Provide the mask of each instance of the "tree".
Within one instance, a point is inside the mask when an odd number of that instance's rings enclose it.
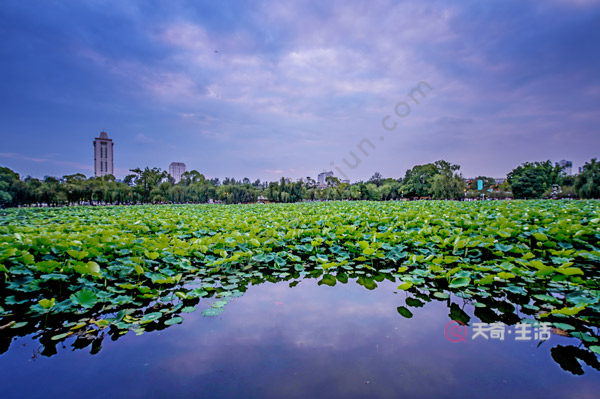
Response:
[[[135,174],[126,177],[127,181],[132,182],[135,186],[136,190],[141,194],[143,202],[148,202],[150,199],[150,193],[162,183],[168,177],[168,173],[158,168],[152,168],[146,167],[143,171],[139,168],[129,170]]]
[[[551,188],[554,184],[561,185],[561,168],[558,166],[553,166],[549,160],[544,162],[537,162],[531,163],[527,162],[517,167],[508,174],[507,179],[515,198],[541,198],[545,192]]]
[[[578,196],[582,198],[600,198],[600,164],[595,157],[589,162],[585,163],[580,174],[575,179],[574,188]]]
[[[204,175],[203,175],[199,172],[195,170],[190,170],[192,171],[187,171],[182,174],[181,179],[179,184],[185,185],[185,186],[196,183],[204,183],[206,180]]]
[[[64,189],[69,203],[79,203],[85,198],[86,194],[87,181],[86,176],[80,173],[75,174],[63,176],[62,180]]]
[[[0,207],[4,207],[10,205],[13,201],[13,196],[12,196],[10,191],[11,188],[9,183],[5,181],[0,180]]]
[[[382,185],[380,186],[381,196],[381,200],[392,200],[400,198],[400,195],[402,183],[394,179],[388,178],[383,180],[382,181]]]
[[[368,183],[372,183],[376,185],[376,186],[380,186],[382,183],[383,178],[381,174],[379,172],[375,172],[368,181]]]
[[[461,166],[441,160],[434,163],[438,170],[438,173],[432,178],[431,193],[435,199],[460,199],[464,197],[464,192],[466,185],[461,175],[457,173]]]
[[[437,198],[461,198],[464,190],[464,183],[461,175],[456,172],[461,168],[456,164],[452,164],[444,160],[440,160],[433,163],[429,163],[424,165],[417,165],[407,171],[405,177],[402,182],[401,191],[404,196],[409,197],[423,197],[433,195]],[[434,193],[434,181],[436,184]],[[442,176],[436,178],[437,174]]]
[[[325,180],[328,187],[335,187],[339,185],[340,184],[340,180],[336,177],[332,176],[327,176]]]
[[[460,199],[464,197],[465,183],[461,176],[450,176],[443,174],[438,174],[434,176],[432,184],[432,193],[434,198],[439,199]]]
[[[423,197],[428,195],[431,191],[432,178],[437,174],[437,169],[434,164],[429,163],[424,165],[417,165],[407,171],[403,180],[403,184],[401,189],[404,196],[409,197]]]
[[[20,181],[18,174],[10,169],[5,167],[0,167],[0,207],[3,207],[12,205],[15,199],[14,186],[16,182]]]

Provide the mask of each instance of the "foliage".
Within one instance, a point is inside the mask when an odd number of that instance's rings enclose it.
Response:
[[[143,171],[140,168],[132,169],[133,175],[129,175],[125,178],[126,182],[132,183],[141,196],[143,202],[149,202],[151,192],[155,197],[158,196],[160,200],[165,201],[166,199],[160,194],[164,194],[164,188],[161,193],[161,183],[169,177],[166,171],[162,171],[158,168],[151,168],[146,167]]]
[[[71,337],[91,343],[101,339],[105,330],[115,339],[131,330],[139,334],[182,322],[180,314],[200,310],[206,316],[218,315],[230,299],[242,295],[252,283],[319,277],[320,284],[332,286],[352,279],[367,289],[374,289],[383,278],[393,281],[412,298],[408,306],[415,306],[421,300],[448,300],[452,294],[479,304],[474,313],[483,321],[517,322],[522,317],[510,311],[517,303],[522,313],[534,319],[573,327],[565,334],[582,341],[583,348],[596,346],[600,295],[597,279],[600,262],[600,203],[593,201],[539,201],[463,202],[428,201],[424,202],[342,202],[230,206],[190,205],[0,210],[0,325],[9,335],[37,333],[50,355],[56,343]],[[406,307],[397,308],[402,317],[412,317],[412,312]],[[453,310],[455,317],[465,318],[458,308]]]
[[[461,175],[456,172],[460,169],[459,165],[452,164],[443,160],[423,165],[418,165],[407,171],[402,186],[402,193],[407,197],[423,197],[432,196],[438,199],[459,199],[464,197],[465,184]]]
[[[563,198],[572,198],[578,195],[584,198],[598,198],[600,194],[598,163],[594,159],[584,167],[584,172],[578,176],[566,176],[558,166],[553,166],[549,161],[523,164],[511,172],[503,184],[495,184],[494,179],[482,176],[465,181],[459,172],[460,166],[442,160],[423,165],[417,165],[407,171],[404,179],[384,178],[378,171],[366,182],[361,181],[351,184],[341,181],[335,177],[328,177],[325,186],[318,186],[310,176],[296,181],[286,178],[273,182],[250,181],[247,177],[241,180],[227,177],[221,181],[217,178],[208,179],[196,170],[185,172],[180,182],[175,183],[166,172],[156,168],[132,169],[132,173],[119,182],[111,175],[87,178],[82,174],[68,175],[58,178],[48,176],[41,180],[29,177],[21,179],[18,174],[7,168],[0,168],[0,207],[31,206],[55,206],[85,204],[90,205],[122,204],[193,203],[220,202],[230,204],[257,202],[258,197],[264,197],[273,202],[287,203],[305,201],[338,200],[372,200],[381,201],[418,198],[449,199],[482,198],[481,193],[487,198],[538,198],[542,197]],[[484,181],[484,192],[476,190],[479,178]],[[514,195],[509,191],[509,186],[513,189]]]
[[[600,198],[600,163],[595,158],[588,162],[585,163],[580,174],[576,177],[574,187],[577,194],[582,198]]]
[[[562,169],[558,166],[553,166],[549,160],[544,162],[525,163],[511,171],[507,177],[509,183],[512,191],[515,198],[541,198],[544,193],[551,188],[552,185],[560,185],[562,181],[561,176]]]
[[[13,200],[12,188],[19,179],[19,175],[14,172],[8,168],[0,167],[0,207],[7,206],[12,204]]]
[[[407,171],[403,180],[402,188],[401,188],[403,196],[410,197],[425,197],[430,195],[432,191],[432,181],[438,170],[434,164],[429,163],[424,165],[417,165]]]

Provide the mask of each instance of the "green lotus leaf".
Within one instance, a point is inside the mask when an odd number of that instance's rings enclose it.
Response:
[[[600,346],[590,346],[589,349],[593,352],[599,354],[600,354]]]
[[[217,301],[211,304],[212,307],[215,308],[221,308],[228,304],[228,301],[223,300],[221,301]]]
[[[217,316],[221,314],[223,310],[222,308],[209,308],[202,311],[202,315],[207,316]]]
[[[164,324],[169,326],[171,325],[178,324],[182,322],[183,322],[183,318],[178,316],[176,317],[174,317],[164,322]]]
[[[53,307],[54,307],[56,301],[55,298],[50,298],[52,299],[43,299],[39,301],[38,302],[38,303],[42,308],[47,310],[52,308]]]
[[[397,312],[401,315],[406,318],[412,318],[413,316],[412,312],[410,312],[410,310],[405,307],[401,306],[402,307],[397,307]]]
[[[73,258],[78,260],[82,260],[83,258],[87,257],[89,253],[86,251],[68,250],[67,249],[67,253]]]
[[[581,269],[574,267],[568,267],[566,268],[559,268],[555,270],[559,272],[560,273],[568,276],[577,275],[584,275],[584,273]]]
[[[322,277],[318,284],[320,285],[323,284],[334,287],[336,284],[336,279],[334,276],[327,274]]]
[[[85,308],[90,308],[94,306],[98,302],[98,298],[94,291],[87,289],[83,289],[71,295],[71,299],[74,304],[79,305]]]
[[[99,264],[93,261],[90,261],[84,264],[82,263],[79,263],[74,266],[74,270],[79,273],[82,274],[90,274],[94,276],[99,277],[100,275],[100,268]]]
[[[163,313],[159,312],[153,312],[145,314],[144,314],[142,318],[141,317],[141,322],[151,322],[160,319],[163,315]]]
[[[449,287],[454,288],[458,288],[468,286],[471,281],[472,280],[468,277],[456,277],[451,280]]]

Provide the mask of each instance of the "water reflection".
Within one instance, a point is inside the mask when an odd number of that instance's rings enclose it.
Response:
[[[196,315],[215,316],[221,314],[230,300],[243,295],[251,287],[263,284],[280,282],[287,287],[292,288],[311,280],[322,286],[358,285],[370,291],[382,285],[394,290],[398,282],[393,269],[376,270],[366,268],[362,270],[339,270],[331,274],[317,269],[307,272],[281,270],[275,273],[270,269],[242,273],[234,271],[184,279],[179,284],[165,288],[144,301],[138,297],[135,302],[97,306],[77,314],[68,313],[48,314],[40,319],[29,315],[26,311],[28,304],[27,292],[22,294],[23,298],[14,298],[14,314],[25,314],[24,318],[15,319],[0,327],[0,352],[7,352],[14,338],[31,335],[41,343],[35,356],[52,356],[57,354],[57,345],[66,340],[73,349],[89,348],[91,354],[99,353],[106,337],[114,341],[133,331],[139,335],[149,332],[160,331],[184,321],[183,316],[190,313],[202,312]],[[563,369],[577,375],[584,374],[583,364],[600,371],[596,353],[600,351],[598,344],[598,315],[591,309],[584,315],[553,314],[542,319],[539,315],[551,307],[543,301],[578,300],[588,294],[574,293],[578,296],[569,298],[555,287],[556,291],[532,296],[543,299],[542,303],[532,301],[521,287],[511,286],[511,290],[499,288],[481,289],[475,291],[468,289],[450,289],[443,280],[423,280],[418,287],[410,287],[396,298],[395,303],[385,308],[380,308],[369,303],[368,296],[359,305],[371,312],[387,312],[395,308],[399,315],[408,319],[423,311],[425,304],[432,302],[444,303],[448,311],[447,320],[455,320],[466,326],[470,325],[472,316],[484,323],[502,323],[510,327],[523,322],[543,321],[553,326],[553,333],[570,337],[569,345],[552,348],[552,357]],[[343,304],[330,308],[332,315],[345,315],[352,309]],[[303,309],[309,314],[316,314],[315,309]],[[319,305],[329,307],[328,302],[324,301]],[[23,311],[19,310],[19,302],[23,303]],[[315,319],[304,322],[316,323]]]
[[[101,352],[90,342],[86,351],[72,350],[83,346],[83,341],[71,337],[57,346],[58,356],[30,358],[41,342],[28,336],[16,342],[0,359],[2,398],[43,397],[128,397],[132,398],[165,397],[191,398],[202,397],[298,398],[315,397],[339,398],[380,397],[438,398],[475,397],[504,398],[510,395],[518,397],[595,398],[600,387],[600,373],[592,372],[578,378],[561,370],[553,360],[571,358],[573,349],[567,349],[575,339],[554,335],[538,347],[538,342],[529,342],[472,340],[462,343],[451,343],[444,337],[444,327],[449,319],[450,306],[456,306],[471,318],[473,308],[459,298],[430,301],[417,308],[410,307],[413,317],[408,319],[397,313],[397,306],[407,306],[407,299],[414,296],[396,290],[397,284],[385,280],[378,283],[378,289],[368,290],[352,281],[332,287],[319,285],[319,279],[305,279],[290,289],[290,281],[251,286],[242,297],[232,299],[220,315],[213,317],[202,316],[201,312],[183,313],[184,322],[163,330],[156,321],[155,331],[138,336],[130,332],[116,341],[104,340]],[[583,359],[589,352],[580,348],[574,348]],[[570,366],[576,368],[572,361],[562,361]]]

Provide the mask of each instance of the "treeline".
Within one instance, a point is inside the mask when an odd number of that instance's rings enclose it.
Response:
[[[310,177],[293,182],[284,178],[276,182],[251,181],[247,178],[240,180],[226,178],[222,181],[216,178],[206,179],[204,175],[194,170],[184,173],[180,182],[175,183],[166,171],[156,168],[134,169],[121,181],[116,181],[115,176],[93,177],[87,178],[82,174],[67,175],[60,178],[47,176],[42,180],[30,177],[23,179],[15,172],[5,167],[0,167],[0,207],[46,205],[52,206],[82,204],[196,203],[217,202],[229,203],[247,203],[259,201],[282,202],[296,202],[306,200],[389,200],[425,198],[429,199],[510,198],[557,198],[561,197],[600,198],[600,163],[593,159],[584,165],[583,170],[575,176],[566,175],[563,170],[549,161],[528,163],[519,166],[509,173],[505,181],[500,183],[489,177],[482,176],[466,181],[459,172],[460,166],[442,160],[424,165],[417,165],[407,171],[403,178],[384,178],[377,172],[367,181],[350,184],[342,183],[335,177],[328,177],[326,186],[320,186]],[[483,188],[478,190],[477,180],[483,181]]]

